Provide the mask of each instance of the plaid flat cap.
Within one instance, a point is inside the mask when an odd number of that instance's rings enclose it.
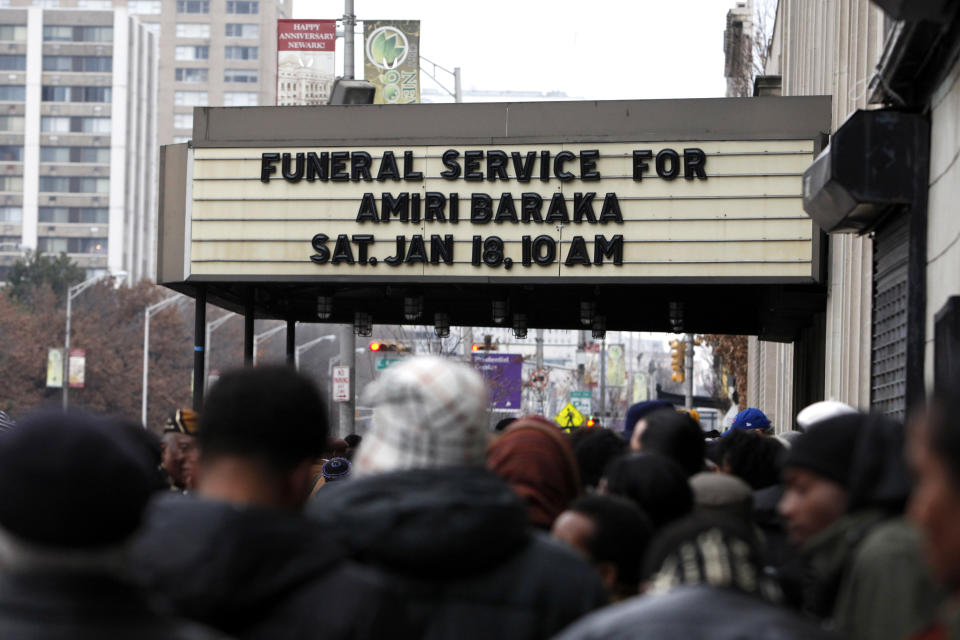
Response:
[[[17,423],[4,411],[0,410],[0,433],[8,432],[13,430]]]
[[[451,466],[484,466],[488,441],[487,428],[487,395],[483,380],[475,370],[461,363],[432,356],[412,358],[387,370],[381,378],[367,387],[364,393],[364,401],[374,407],[371,430],[364,437],[354,465],[354,473],[358,476],[407,469],[418,469]]]

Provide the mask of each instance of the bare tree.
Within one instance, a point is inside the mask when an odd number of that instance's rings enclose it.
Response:
[[[766,74],[766,65],[771,53],[778,4],[778,0],[755,0],[753,47],[753,53],[752,57],[754,78]]]

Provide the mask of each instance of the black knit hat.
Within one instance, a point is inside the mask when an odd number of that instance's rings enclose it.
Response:
[[[849,486],[851,468],[858,435],[866,418],[863,414],[858,413],[837,416],[814,424],[805,433],[795,440],[785,457],[784,468],[797,467],[807,469],[819,475],[834,481],[845,487]]]
[[[19,539],[43,546],[66,549],[95,549],[121,543],[135,532],[151,492],[151,470],[144,454],[126,436],[112,431],[104,419],[77,413],[43,412],[22,419],[16,429],[0,442],[0,526]]]

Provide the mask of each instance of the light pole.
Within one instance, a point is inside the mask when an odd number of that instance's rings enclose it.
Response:
[[[421,66],[421,72],[425,73],[431,78],[446,92],[453,97],[456,103],[463,103],[461,75],[460,67],[456,67],[451,71],[441,66],[421,55],[420,58],[421,62],[425,62],[432,66],[432,71],[424,65]],[[454,87],[452,92],[437,76],[438,69],[452,76]]]
[[[281,325],[255,335],[253,339],[253,365],[256,366],[258,358],[258,347],[260,343],[287,328],[286,324]]]
[[[299,372],[300,364],[300,357],[303,352],[324,341],[334,341],[338,336],[335,334],[328,334],[314,339],[296,347],[295,352],[295,369]]]
[[[143,358],[142,385],[142,405],[141,420],[144,428],[147,428],[148,390],[149,352],[150,326],[150,320],[153,315],[163,309],[184,299],[184,295],[178,293],[157,303],[147,306],[144,313],[144,335]]]
[[[238,314],[230,312],[220,317],[207,323],[205,327],[205,344],[207,352],[204,361],[204,374],[203,381],[204,389],[206,389],[208,384],[210,359],[211,348],[210,348],[212,332],[221,326],[227,321]]]
[[[63,361],[62,402],[62,410],[67,412],[68,406],[69,374],[70,347],[70,343],[72,308],[72,300],[84,291],[94,284],[107,277],[118,278],[125,278],[127,274],[125,271],[119,271],[112,273],[104,273],[100,274],[68,288],[66,306],[65,335],[65,349]]]

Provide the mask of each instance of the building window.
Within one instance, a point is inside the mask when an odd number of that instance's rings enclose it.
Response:
[[[98,10],[112,10],[112,0],[77,0],[77,9]]]
[[[174,104],[180,106],[208,106],[208,91],[175,91],[175,99]]]
[[[109,193],[109,178],[42,176],[39,179],[39,192],[67,193]]]
[[[59,0],[33,0],[32,4],[34,7],[47,8],[59,8],[60,4]]]
[[[74,72],[112,72],[112,57],[108,56],[64,56],[44,55],[42,70],[47,71]]]
[[[226,37],[249,38],[259,38],[260,32],[260,25],[253,23],[226,23]]]
[[[43,86],[41,94],[42,101],[60,102],[99,102],[101,103],[110,102],[112,97],[112,89],[108,87],[82,86]]]
[[[0,70],[11,71],[22,71],[26,69],[26,55],[8,54],[0,54]]]
[[[231,92],[229,91],[224,93],[224,97],[223,106],[257,106],[258,102],[258,93],[254,91],[246,92]]]
[[[21,102],[25,100],[25,86],[21,85],[0,85],[0,101],[16,101]]]
[[[0,191],[7,192],[22,192],[23,187],[22,182],[23,180],[21,176],[0,176]]]
[[[258,69],[226,69],[224,72],[224,82],[243,83],[258,83]]]
[[[193,115],[190,113],[178,113],[174,115],[174,129],[185,129],[189,130],[192,129],[193,121]]]
[[[191,141],[191,136],[174,136],[173,139],[173,143],[177,144],[182,143],[186,143]]]
[[[0,25],[0,41],[26,42],[26,25]]]
[[[225,59],[230,60],[258,60],[258,47],[254,46],[227,46],[225,49]]]
[[[207,68],[176,68],[175,73],[175,78],[177,82],[194,83],[206,83],[209,79],[209,73]]]
[[[184,38],[210,38],[210,23],[176,23],[176,36]]]
[[[187,14],[208,14],[210,9],[210,2],[207,0],[177,0],[177,12]]]
[[[18,223],[22,222],[22,207],[18,206],[5,206],[0,208],[0,222],[13,223]]]
[[[108,247],[108,238],[74,238],[52,237],[40,237],[38,240],[38,250],[45,253],[58,254],[63,252],[75,254],[106,254]]]
[[[162,13],[162,0],[128,0],[127,7],[129,12],[133,14],[148,15],[158,15]]]
[[[23,132],[24,128],[24,116],[0,116],[0,131],[7,132]]]
[[[180,61],[197,60],[205,60],[209,58],[209,46],[177,46],[175,49],[175,59]]]
[[[21,85],[0,85],[0,101],[16,101],[21,102],[25,100],[25,86]]]
[[[73,116],[69,117],[57,116],[41,116],[41,131],[53,133],[110,133],[111,129],[111,119],[108,117],[91,117]]]
[[[113,42],[113,28],[105,26],[75,26],[45,25],[43,28],[43,37],[44,41],[64,42]]]
[[[226,3],[227,14],[259,14],[259,2],[250,0],[228,0]]]
[[[65,163],[86,163],[109,164],[110,160],[110,147],[85,147],[77,146],[73,147],[61,146],[41,146],[40,151],[40,162]]]
[[[0,161],[5,162],[21,162],[23,158],[23,146],[9,145],[0,145]]]
[[[48,223],[74,223],[109,224],[109,213],[107,207],[46,207],[40,206],[38,212],[38,216],[39,222]]]

